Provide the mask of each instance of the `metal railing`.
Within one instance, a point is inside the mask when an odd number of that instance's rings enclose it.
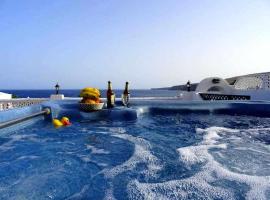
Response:
[[[0,100],[0,111],[16,108],[20,108],[37,104],[39,104],[49,99],[45,98],[20,98],[18,99],[12,99],[4,100]]]
[[[250,96],[246,95],[231,95],[221,94],[205,93],[199,93],[199,94],[203,100],[235,100],[233,101],[240,100],[250,100]]]
[[[0,129],[8,127],[19,123],[35,117],[43,115],[47,115],[51,113],[49,112],[51,112],[49,108],[45,108],[45,109],[39,112],[31,114],[27,116],[19,118],[4,122],[0,123]]]

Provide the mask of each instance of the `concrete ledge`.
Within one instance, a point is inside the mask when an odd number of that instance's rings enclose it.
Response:
[[[50,97],[51,100],[63,100],[64,99],[64,95],[62,94],[52,94]]]

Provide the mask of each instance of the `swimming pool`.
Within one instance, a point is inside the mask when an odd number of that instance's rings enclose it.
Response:
[[[37,120],[32,124],[23,128],[6,131],[0,134],[0,199],[270,199],[270,130],[269,126],[270,118],[265,118],[250,116],[237,116],[218,114],[168,112],[157,110],[151,110],[147,112],[140,111],[137,120],[119,120],[101,119],[97,120],[87,119],[72,119],[73,125],[56,129],[47,120]]]

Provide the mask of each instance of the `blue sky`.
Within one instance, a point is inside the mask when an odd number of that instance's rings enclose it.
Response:
[[[66,89],[81,88],[87,86],[106,88],[107,80],[112,80],[114,88],[122,88],[126,80],[131,81],[131,88],[148,88],[175,85],[185,83],[188,79],[192,82],[199,82],[203,77],[214,76],[228,77],[250,73],[270,71],[270,0],[264,0],[146,0],[49,0],[27,0],[23,1],[9,0],[0,0],[0,72],[1,76],[0,89],[43,89],[52,88],[57,81]]]

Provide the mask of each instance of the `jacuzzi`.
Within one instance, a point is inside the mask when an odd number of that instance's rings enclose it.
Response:
[[[28,107],[0,112],[0,122],[11,120],[41,111],[46,108],[50,109],[50,114],[40,115],[17,124],[0,130],[0,199],[270,199],[270,151],[269,147],[270,123],[269,113],[270,107],[268,102],[186,102],[173,99],[132,99],[128,108],[121,106],[119,102],[117,108],[90,113],[81,112],[78,108],[77,100],[51,101]],[[52,118],[60,118],[64,116],[69,117],[72,125],[64,127],[55,128],[52,124]]]

